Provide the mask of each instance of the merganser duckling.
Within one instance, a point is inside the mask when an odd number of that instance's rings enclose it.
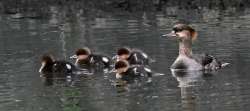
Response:
[[[117,55],[114,57],[118,60],[115,61],[123,60],[127,60],[128,61],[130,65],[149,65],[150,61],[150,60],[147,54],[140,50],[136,50],[125,47],[121,47],[123,48],[119,48],[117,51]]]
[[[71,79],[73,75],[74,71],[76,71],[76,67],[71,63],[66,61],[60,60],[54,60],[52,56],[50,55],[44,55],[43,57],[42,55],[41,62],[41,66],[39,70],[39,71],[41,74],[41,76],[47,79],[51,79],[56,77],[57,78],[67,79]]]
[[[194,55],[192,51],[192,45],[193,41],[197,38],[197,32],[191,27],[185,24],[178,24],[174,26],[172,32],[168,34],[162,35],[164,36],[173,37],[177,39],[178,39],[179,45],[179,54],[177,58],[173,64],[172,63],[171,69],[180,70],[204,70],[202,69],[211,70],[215,70],[224,67],[230,63],[223,63],[219,61],[213,56],[206,54]]]
[[[103,66],[105,68],[109,68],[111,64],[111,61],[109,57],[101,55],[96,54],[92,54],[89,48],[85,47],[86,48],[81,48],[76,51],[74,56],[70,57],[72,58],[76,58],[76,60],[75,65],[79,67],[88,66]]]
[[[152,77],[152,73],[151,69],[148,68],[141,65],[137,65],[129,66],[131,65],[127,62],[129,61],[123,60],[121,60],[117,62],[116,61],[115,66],[116,78],[119,79],[123,80],[127,82],[130,82],[136,78],[144,77],[148,77],[148,81],[150,82]]]

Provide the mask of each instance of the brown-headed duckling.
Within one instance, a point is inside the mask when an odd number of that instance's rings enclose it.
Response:
[[[89,48],[85,47],[86,48],[81,48],[76,50],[75,55],[70,58],[76,58],[76,60],[75,65],[79,67],[84,66],[91,66],[100,67],[109,68],[111,64],[112,63],[110,58],[106,56],[98,54],[94,54],[91,52]]]
[[[122,60],[126,60],[128,61],[130,65],[149,65],[150,61],[151,63],[152,61],[148,56],[147,54],[140,50],[132,49],[131,49],[127,47],[121,47],[123,48],[119,48],[117,51],[117,53],[115,57],[113,58],[117,60],[116,61]]]
[[[42,77],[49,78],[55,78],[53,77],[60,78],[71,78],[73,75],[74,71],[76,71],[76,67],[71,63],[63,60],[56,60],[52,57],[54,56],[48,55],[43,55],[41,59],[41,66],[39,70],[39,73],[40,71]]]
[[[150,68],[145,67],[141,65],[135,65],[131,66],[128,62],[129,61],[124,60],[120,60],[115,63],[115,71],[116,77],[117,79],[121,79],[125,81],[130,81],[136,78],[145,77],[146,77],[151,80],[152,76],[152,72]]]

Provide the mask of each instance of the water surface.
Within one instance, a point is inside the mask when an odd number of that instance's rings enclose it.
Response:
[[[204,8],[197,10],[178,9],[177,7],[168,7],[164,10],[159,12],[144,11],[131,13],[126,11],[121,11],[93,13],[86,13],[76,12],[75,16],[63,16],[58,7],[50,7],[52,14],[49,18],[37,19],[32,19],[26,18],[20,19],[16,19],[11,15],[2,14],[0,17],[0,57],[1,62],[0,69],[0,107],[1,111],[58,111],[66,110],[85,111],[247,111],[250,107],[250,75],[248,75],[250,63],[250,31],[250,9],[239,11],[231,9],[225,10],[210,9]],[[123,46],[128,46],[143,50],[156,60],[151,66],[154,71],[166,74],[162,76],[154,76],[152,84],[143,84],[129,85],[127,89],[123,87],[116,87],[113,85],[114,75],[108,75],[101,72],[97,72],[93,75],[81,78],[74,87],[65,86],[64,84],[56,84],[52,86],[45,86],[42,80],[39,76],[38,70],[40,66],[39,59],[43,53],[51,53],[59,59],[65,59],[72,62],[69,58],[77,48],[80,48],[84,46],[89,46],[94,52],[105,54],[110,56],[114,55],[117,48]],[[199,72],[194,72],[184,75],[178,75],[172,74],[169,68],[177,55],[177,41],[160,37],[161,35],[170,31],[172,26],[179,21],[183,21],[189,23],[198,31],[199,35],[197,40],[194,44],[194,52],[198,53],[205,52],[212,54],[224,61],[232,63],[229,67],[215,72],[211,75],[205,75]]]

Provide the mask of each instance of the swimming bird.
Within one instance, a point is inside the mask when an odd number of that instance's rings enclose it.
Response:
[[[193,41],[195,41],[197,37],[197,33],[195,29],[194,29],[188,25],[184,24],[178,24],[174,26],[171,33],[163,35],[164,36],[172,37],[177,39],[179,43],[179,54],[175,61],[174,62],[171,67],[171,69],[178,70],[215,70],[224,67],[230,63],[224,63],[220,61],[215,57],[211,55],[207,54],[193,54],[192,47]]]
[[[109,68],[111,66],[111,62],[112,62],[110,58],[107,56],[92,53],[89,48],[85,47],[83,48],[77,49],[75,53],[75,55],[71,56],[71,58],[75,58],[76,60],[75,65],[79,67],[89,66],[98,67]]]
[[[41,74],[41,76],[47,79],[58,78],[67,79],[71,79],[74,74],[75,70],[76,72],[76,68],[72,63],[62,60],[55,60],[52,55],[46,55],[48,54],[44,55],[43,55],[41,59],[41,66],[39,70],[39,71]]]
[[[117,60],[116,61],[122,60],[126,60],[128,61],[130,65],[149,65],[149,62],[150,64],[153,60],[149,58],[147,54],[144,52],[140,50],[135,49],[131,49],[127,47],[121,47],[123,48],[119,48],[117,51],[116,57],[115,55],[114,57],[112,58]]]
[[[127,62],[129,61],[124,60],[120,60],[115,63],[115,68],[116,78],[119,79],[123,80],[127,82],[130,82],[137,78],[146,77],[148,78],[148,82],[151,82],[152,80],[152,73],[153,73],[150,68],[146,67],[142,65],[132,65],[132,66]]]

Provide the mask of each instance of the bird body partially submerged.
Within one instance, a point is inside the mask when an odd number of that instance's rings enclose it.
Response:
[[[197,36],[197,32],[191,27],[185,24],[179,24],[175,25],[172,32],[168,34],[167,34],[163,36],[173,37],[177,39],[179,43],[179,54],[174,63],[172,64],[171,69],[182,70],[214,70],[219,69],[228,65],[230,63],[223,63],[213,56],[206,54],[193,54],[192,49],[192,44],[195,39],[196,41]]]

